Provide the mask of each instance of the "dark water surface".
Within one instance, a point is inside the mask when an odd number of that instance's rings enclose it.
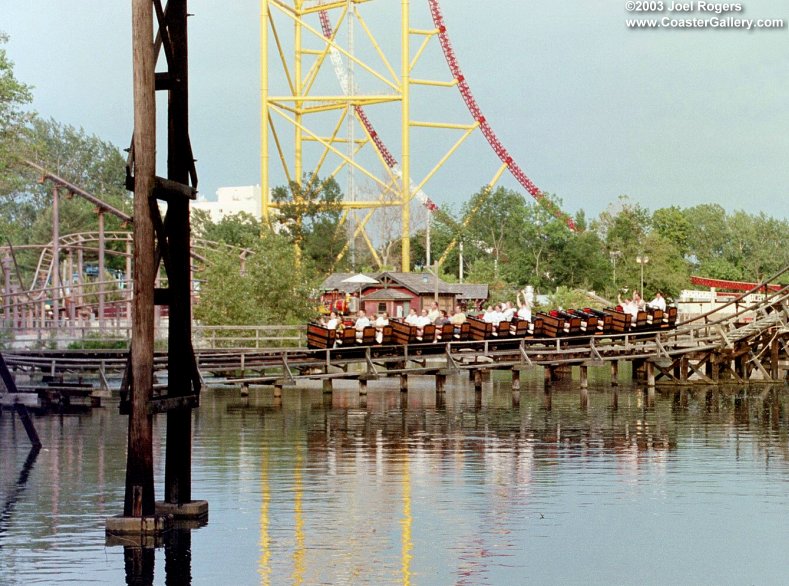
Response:
[[[34,419],[45,448],[33,454],[20,422],[7,411],[0,418],[0,584],[123,584],[137,574],[157,584],[463,584],[785,584],[789,578],[789,444],[786,388],[659,390],[652,400],[643,389],[623,385],[615,397],[607,381],[592,382],[586,409],[574,382],[560,381],[547,402],[540,379],[525,380],[518,405],[514,406],[508,377],[486,383],[480,400],[465,377],[449,378],[444,400],[437,399],[430,379],[412,380],[407,399],[401,399],[397,378],[370,384],[368,398],[360,399],[351,384],[325,397],[319,388],[285,389],[283,402],[275,403],[270,389],[253,390],[248,401],[231,389],[207,390],[194,417],[193,497],[209,500],[210,516],[207,526],[172,533],[162,548],[144,551],[105,545],[104,519],[122,511],[127,418],[117,414],[117,403],[81,416],[47,416]],[[155,462],[158,495],[163,477],[165,416],[157,416],[155,428]]]

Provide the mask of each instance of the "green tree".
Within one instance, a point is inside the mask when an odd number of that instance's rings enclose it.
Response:
[[[272,200],[278,204],[280,215],[278,220],[293,243],[306,257],[312,259],[317,266],[332,267],[335,259],[339,254],[346,242],[346,236],[339,227],[342,210],[341,203],[343,199],[342,191],[333,176],[323,180],[313,175],[305,175],[300,183],[292,182],[287,186],[277,186],[272,191]]]
[[[131,199],[125,187],[125,159],[117,147],[95,135],[89,135],[83,130],[51,120],[36,118],[31,127],[31,158],[42,167],[74,184],[116,208],[131,213]],[[60,206],[60,234],[95,230],[97,221],[93,204],[76,196]],[[39,185],[32,181],[20,195],[30,197],[44,211],[51,207],[51,184]],[[51,210],[39,214],[32,228],[31,237],[38,242],[45,242],[51,236]],[[121,228],[121,220],[108,214],[105,218],[105,230],[116,230]],[[34,178],[36,173],[32,170],[28,176]]]
[[[262,325],[303,323],[313,314],[312,291],[315,283],[308,276],[302,266],[296,265],[294,247],[286,238],[267,232],[253,243],[252,254],[248,256],[242,273],[238,256],[226,250],[218,249],[209,254],[202,278],[199,301],[194,308],[195,318],[208,325]]]
[[[692,226],[680,207],[674,206],[666,208],[661,208],[655,211],[652,215],[651,223],[654,230],[663,237],[672,242],[680,253],[684,255],[688,253],[691,239]]]
[[[244,248],[252,248],[261,235],[262,223],[249,213],[241,212],[225,216],[217,222],[213,221],[206,210],[194,209],[191,213],[191,223],[193,235],[211,242],[222,242],[229,245]]]
[[[0,196],[4,196],[15,189],[19,183],[20,179],[16,162],[25,140],[26,126],[32,115],[23,108],[32,101],[31,88],[17,80],[14,75],[13,62],[9,59],[3,45],[9,40],[6,34],[0,32]]]

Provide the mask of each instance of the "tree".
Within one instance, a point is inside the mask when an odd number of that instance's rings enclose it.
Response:
[[[261,223],[250,214],[245,212],[241,212],[225,216],[217,222],[212,221],[209,213],[204,210],[194,209],[191,213],[192,232],[196,237],[213,242],[222,242],[229,245],[244,248],[252,248],[260,237],[262,228]]]
[[[6,51],[2,46],[8,41],[8,36],[0,32],[0,196],[4,196],[15,188],[19,184],[20,178],[16,165],[18,153],[23,149],[27,123],[32,115],[22,108],[32,101],[31,88],[15,79],[13,68],[13,62],[8,59]]]
[[[311,298],[314,284],[308,277],[303,267],[296,264],[294,248],[285,237],[266,232],[252,244],[252,254],[248,256],[242,273],[238,255],[225,249],[218,249],[210,253],[202,279],[199,302],[195,306],[195,318],[208,325],[251,325],[296,324],[304,323],[313,313]]]
[[[652,215],[651,223],[654,230],[663,237],[672,242],[679,252],[684,255],[688,253],[691,239],[692,227],[687,217],[679,207],[675,206],[665,208],[661,208],[655,211]]]
[[[332,267],[346,240],[345,235],[339,228],[342,211],[341,203],[343,198],[342,191],[333,176],[323,180],[314,175],[305,174],[300,184],[294,181],[287,186],[277,186],[272,191],[272,200],[278,203],[280,215],[278,219],[284,231],[299,251],[315,262],[317,266]]]

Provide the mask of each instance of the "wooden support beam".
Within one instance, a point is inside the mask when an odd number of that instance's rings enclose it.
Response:
[[[512,387],[513,391],[520,390],[521,386],[521,382],[520,378],[521,370],[513,368],[511,371],[512,375]]]
[[[153,388],[153,352],[154,332],[153,295],[155,272],[153,264],[154,254],[154,237],[149,205],[154,183],[156,148],[156,110],[154,80],[155,64],[153,46],[153,29],[152,6],[150,0],[132,0],[133,70],[134,86],[134,135],[133,139],[135,188],[134,197],[134,291],[132,328],[130,409],[124,517],[154,516],[155,502],[153,475],[152,418],[148,408]]]

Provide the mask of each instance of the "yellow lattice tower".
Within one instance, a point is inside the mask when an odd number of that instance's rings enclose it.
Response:
[[[535,199],[551,206],[507,152],[481,113],[452,52],[437,0],[427,0],[432,28],[413,28],[410,0],[401,0],[398,14],[395,2],[380,0],[261,0],[261,77],[262,85],[261,146],[261,189],[263,218],[269,223],[272,210],[279,205],[270,198],[271,160],[279,161],[284,181],[301,183],[303,176],[337,177],[341,173],[357,173],[376,188],[376,196],[358,200],[354,197],[343,202],[343,224],[352,210],[367,210],[348,241],[362,237],[378,265],[382,262],[365,229],[376,210],[395,207],[400,210],[402,271],[410,270],[411,203],[415,197],[429,207],[433,205],[422,190],[476,130],[484,136],[501,162],[488,185],[493,187],[507,169]],[[415,87],[458,90],[470,113],[471,122],[416,121],[412,116],[412,92]],[[437,40],[448,63],[451,80],[420,79],[413,75],[433,40]],[[343,32],[352,27],[362,31],[367,51],[356,54],[351,35],[348,48],[342,44]],[[387,139],[399,135],[398,158],[392,155],[371,122],[373,118],[388,131]],[[420,130],[420,143],[436,147],[417,161],[411,157],[412,130]],[[388,45],[378,41],[368,21],[381,18],[384,13]],[[444,146],[421,133],[435,131],[460,135]],[[355,75],[348,75],[352,68],[359,73],[360,84],[369,89],[360,92]],[[352,131],[340,132],[353,125],[361,129],[358,140]],[[572,221],[557,210],[550,210],[572,227]],[[393,22],[399,20],[399,36],[392,34]],[[435,109],[420,109],[418,113],[430,117]],[[341,91],[321,93],[324,88],[339,86]]]

